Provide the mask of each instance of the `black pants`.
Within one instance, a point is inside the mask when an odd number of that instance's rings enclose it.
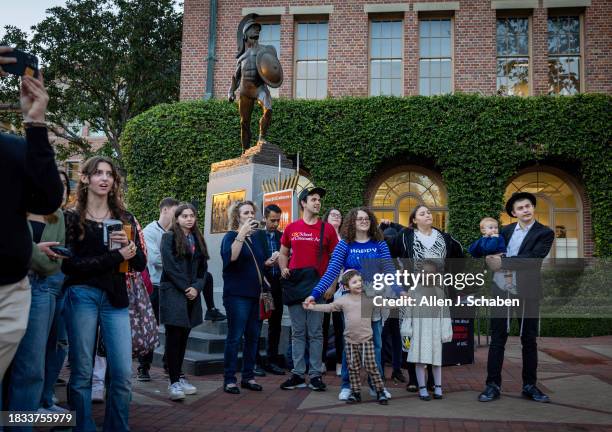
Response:
[[[383,349],[382,357],[383,365],[390,360],[394,372],[401,372],[401,367],[403,358],[402,347],[402,339],[400,331],[400,326],[401,324],[399,318],[394,317],[390,317],[385,321],[382,333]]]
[[[180,377],[188,339],[191,329],[187,328],[169,325],[165,325],[166,336],[165,343],[165,350],[168,366],[170,381],[172,383],[178,382]]]
[[[150,296],[150,300],[156,320],[159,326],[159,285],[153,285],[153,291]],[[148,370],[150,369],[153,359],[154,352],[152,350],[149,354],[138,356],[139,367]],[[165,368],[166,366],[165,354],[163,362]]]
[[[214,297],[214,283],[212,274],[209,272],[207,272],[205,280],[205,285],[203,290],[203,294],[206,305],[206,310],[210,310],[215,308]]]
[[[502,377],[502,371],[505,347],[508,336],[507,327],[507,318],[499,317],[490,319],[491,335],[491,342],[489,347],[487,369],[488,375],[486,380],[487,384],[494,383],[501,387]],[[538,362],[537,351],[537,336],[539,319],[535,318],[522,318],[522,333],[521,337],[523,366],[522,373],[523,385],[536,384],[537,378],[537,366]],[[521,326],[521,318],[517,318]]]
[[[275,309],[272,311],[272,315],[268,320],[268,338],[267,357],[269,363],[279,364],[279,356],[278,349],[280,341],[282,316],[283,316],[283,312],[282,291],[279,278],[269,278],[272,289],[272,295]]]

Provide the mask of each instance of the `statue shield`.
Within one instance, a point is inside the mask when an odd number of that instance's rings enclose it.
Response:
[[[256,64],[258,72],[262,80],[269,86],[273,88],[277,88],[280,87],[283,81],[283,72],[282,67],[278,58],[274,47],[269,45],[261,46],[261,48],[256,57]]]

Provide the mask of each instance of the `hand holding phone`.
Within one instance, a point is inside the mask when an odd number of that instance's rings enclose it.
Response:
[[[0,47],[0,63],[2,71],[6,74],[10,74],[23,77],[23,76],[27,76],[35,78],[39,78],[39,69],[38,60],[36,56],[18,49],[13,49],[9,47]]]
[[[71,250],[65,247],[59,246],[51,246],[49,249],[59,256],[55,257],[56,258],[72,258],[73,254]]]

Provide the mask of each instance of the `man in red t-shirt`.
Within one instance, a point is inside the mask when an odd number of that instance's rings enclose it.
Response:
[[[319,277],[323,275],[327,267],[331,255],[338,242],[337,234],[331,224],[325,224],[323,228],[323,246],[321,251],[321,234],[322,222],[318,216],[321,208],[321,199],[324,197],[326,190],[317,187],[303,190],[299,197],[299,203],[303,210],[303,218],[291,223],[285,228],[281,241],[280,255],[278,260],[282,278],[289,279],[293,270],[308,268],[316,268]],[[309,343],[309,387],[316,391],[324,391],[326,387],[321,378],[323,337],[322,330],[323,314],[310,310],[306,310],[301,306],[304,299],[288,305],[291,320],[292,338],[292,356],[293,364],[292,375],[288,380],[281,384],[281,389],[289,390],[307,386],[304,377],[306,369],[305,359],[306,337]]]

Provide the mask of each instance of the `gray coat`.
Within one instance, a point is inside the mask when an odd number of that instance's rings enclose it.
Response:
[[[161,248],[161,253],[163,269],[160,282],[159,300],[160,306],[160,323],[187,328],[192,328],[203,323],[201,293],[205,285],[205,280],[207,272],[207,258],[197,246],[194,254],[180,257],[176,254],[173,232],[168,232],[162,235]],[[198,292],[198,296],[191,303],[192,310],[190,315],[188,309],[188,301],[184,291],[189,287],[194,287]]]

